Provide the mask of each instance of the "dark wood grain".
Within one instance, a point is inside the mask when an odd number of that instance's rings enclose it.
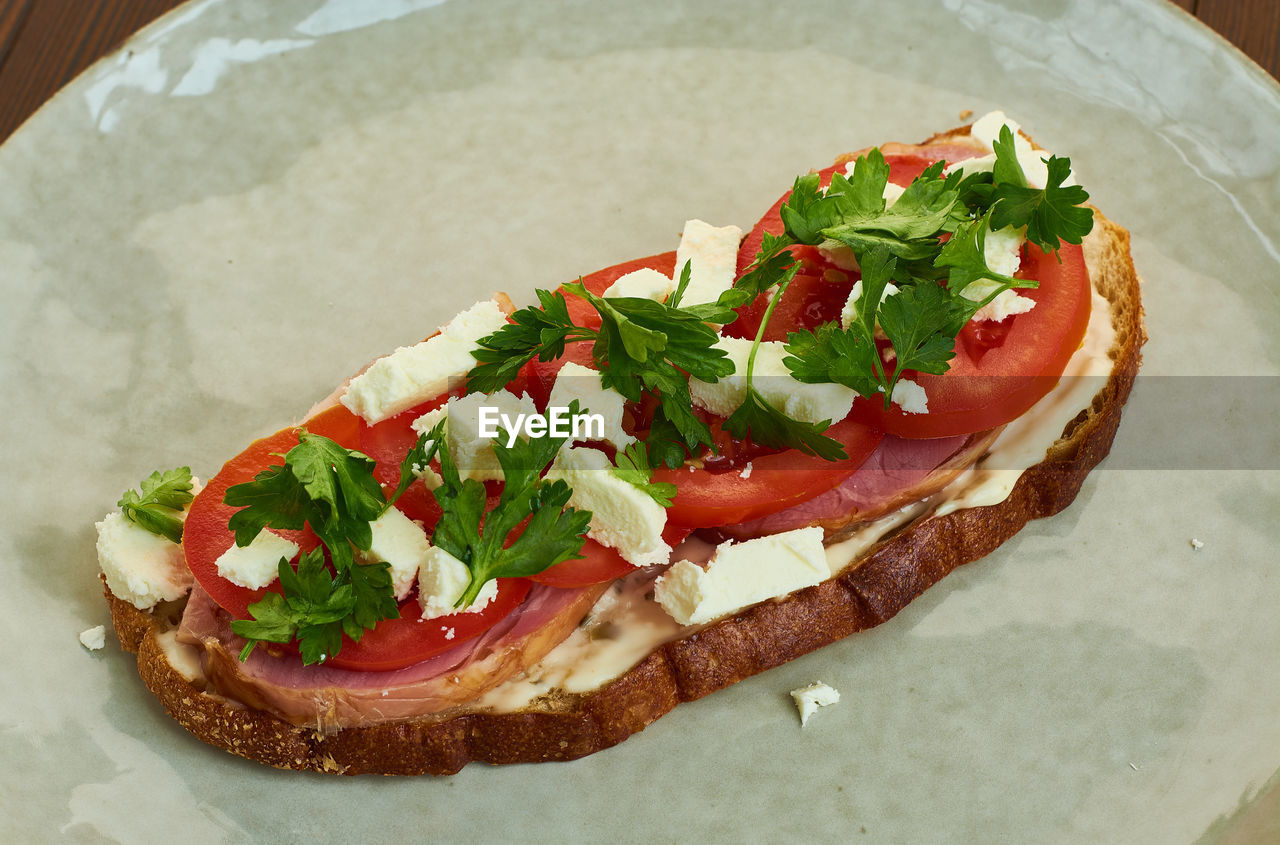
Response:
[[[1280,77],[1280,0],[1197,0],[1196,15],[1201,21],[1223,35],[1274,77]]]
[[[155,18],[181,4],[182,0],[0,0],[0,141],[8,137],[38,107],[75,76]],[[1280,0],[1169,0],[1222,34],[1271,75],[1280,78]]]
[[[2,67],[9,53],[11,47],[20,33],[27,16],[35,0],[15,0],[8,3],[0,3],[0,67]]]
[[[18,20],[14,38],[7,51],[0,47],[0,140],[6,138],[42,104],[73,78],[99,58],[110,52],[130,35],[163,13],[179,5],[183,0],[0,0],[0,23],[15,15]]]

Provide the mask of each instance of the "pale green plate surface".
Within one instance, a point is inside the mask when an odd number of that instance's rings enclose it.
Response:
[[[239,841],[254,839],[630,841],[1107,842],[1182,843],[1277,829],[1276,797],[1255,798],[1280,766],[1280,475],[1274,424],[1247,393],[1274,397],[1280,365],[1280,87],[1206,30],[1159,0],[751,3],[282,2],[196,2],[154,25],[69,87],[0,149],[0,424],[6,449],[0,488],[0,626],[6,641],[0,661],[0,839]],[[1100,208],[1132,230],[1150,324],[1147,375],[1236,375],[1237,407],[1194,412],[1141,383],[1112,456],[1064,515],[1032,526],[985,561],[958,571],[889,624],[679,710],[619,747],[573,764],[469,769],[449,779],[343,779],[276,772],[201,745],[164,716],[116,645],[91,656],[76,634],[108,619],[94,578],[93,522],[152,468],[188,463],[205,478],[249,439],[284,425],[368,359],[419,337],[480,296],[505,288],[519,298],[605,265],[671,248],[686,217],[749,226],[799,172],[880,140],[915,141],[993,107],[1003,107],[1049,148],[1069,155]],[[845,695],[801,730],[786,691],[821,678]],[[1194,463],[1187,445],[1161,465],[1151,457],[1161,428],[1211,451]],[[1264,451],[1234,455],[1251,431]]]

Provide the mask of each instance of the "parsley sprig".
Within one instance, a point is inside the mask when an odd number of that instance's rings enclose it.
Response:
[[[548,482],[540,477],[568,438],[545,437],[517,438],[509,448],[502,433],[492,444],[505,481],[497,504],[486,513],[487,495],[485,485],[474,479],[462,479],[448,449],[436,446],[445,441],[445,420],[441,420],[431,431],[419,437],[419,443],[431,441],[439,456],[443,484],[433,492],[443,512],[433,532],[432,543],[467,565],[472,578],[455,607],[465,608],[475,600],[484,584],[493,579],[531,576],[567,559],[580,557],[592,512],[566,507],[572,491],[563,480]],[[571,413],[578,413],[576,402],[571,405]]]
[[[746,394],[742,405],[724,421],[722,428],[738,439],[750,439],[757,444],[779,448],[790,448],[831,461],[844,459],[847,455],[839,441],[822,434],[831,425],[829,421],[814,424],[792,418],[770,404],[753,384],[756,357],[766,328],[775,308],[798,271],[799,263],[793,263],[784,273],[778,291],[766,309],[749,354],[745,374]]]
[[[176,544],[181,542],[184,522],[181,513],[193,500],[193,482],[190,467],[179,467],[162,472],[156,471],[140,483],[140,492],[131,489],[126,491],[117,503],[126,518],[152,533],[165,537]]]
[[[962,168],[944,176],[943,162],[936,162],[918,176],[891,207],[882,199],[890,170],[877,149],[856,160],[851,175],[834,174],[827,192],[820,191],[816,174],[799,178],[782,213],[787,237],[798,243],[848,246],[862,269],[862,292],[849,327],[826,324],[813,331],[789,333],[785,363],[798,380],[811,383],[831,382],[846,385],[866,397],[882,392],[886,408],[901,375],[906,369],[935,374],[945,373],[954,354],[955,336],[980,308],[1008,289],[1036,287],[1039,283],[995,273],[984,257],[986,233],[1008,226],[1026,226],[1028,239],[1050,252],[1059,249],[1062,240],[1077,244],[1092,227],[1092,213],[1079,205],[1089,198],[1081,187],[1060,187],[1070,170],[1069,159],[1049,158],[1049,185],[1044,189],[1028,188],[1009,127],[1004,127],[996,144],[993,172],[965,174]],[[875,344],[877,326],[892,345],[894,366],[888,371]],[[991,284],[977,302],[960,294],[969,284],[981,280]],[[882,295],[891,278],[900,284],[899,292],[887,297]]]
[[[467,390],[490,392],[505,386],[524,365],[535,358],[546,361],[562,356],[567,342],[591,341],[592,357],[601,373],[602,385],[614,388],[629,401],[640,402],[646,393],[660,401],[661,423],[691,452],[712,442],[710,427],[693,412],[687,381],[689,375],[712,382],[732,373],[734,367],[724,351],[716,347],[717,332],[709,323],[725,323],[737,318],[731,308],[714,303],[683,308],[677,305],[689,278],[686,271],[673,298],[677,306],[637,297],[604,298],[591,292],[580,282],[564,285],[564,291],[589,303],[601,317],[599,330],[573,324],[563,292],[537,291],[540,306],[516,310],[510,323],[478,342],[480,347],[473,354],[479,363],[467,376]]]
[[[673,500],[678,491],[676,485],[666,482],[653,482],[654,466],[651,462],[646,445],[643,441],[635,441],[624,450],[618,451],[615,457],[613,474],[636,487],[651,497],[656,503],[665,508],[672,506]]]
[[[253,620],[233,620],[232,631],[248,641],[240,656],[245,660],[259,641],[287,643],[296,637],[305,663],[323,662],[341,647],[343,633],[356,642],[379,621],[399,616],[387,562],[356,563],[355,550],[368,551],[372,542],[371,524],[390,506],[373,474],[374,460],[357,451],[346,449],[331,439],[299,429],[299,443],[283,456],[284,461],[257,474],[253,481],[228,487],[223,501],[239,509],[228,522],[238,546],[248,546],[263,529],[298,530],[309,524],[324,546],[302,557],[296,572],[287,560],[280,560],[279,570],[283,595],[269,593],[248,608]],[[334,571],[331,579],[324,565],[325,550]],[[409,486],[403,474],[397,495]]]

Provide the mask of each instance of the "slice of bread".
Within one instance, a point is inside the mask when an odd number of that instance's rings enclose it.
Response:
[[[1139,283],[1130,255],[1128,233],[1095,210],[1095,228],[1085,241],[1085,255],[1094,289],[1109,302],[1115,339],[1108,353],[1114,367],[1105,385],[1046,449],[1044,460],[1023,472],[1009,496],[999,504],[919,517],[878,542],[837,577],[777,600],[763,602],[661,645],[620,676],[587,693],[551,692],[516,712],[495,712],[467,706],[417,719],[348,728],[327,734],[286,722],[205,689],[198,672],[185,665],[171,645],[181,606],[141,611],[104,589],[120,644],[137,655],[140,676],[173,718],[202,740],[237,755],[281,768],[350,774],[449,774],[474,761],[509,763],[575,759],[615,745],[674,708],[891,618],[921,593],[959,565],[984,557],[1032,520],[1053,515],[1073,501],[1086,475],[1108,452],[1140,362],[1140,348],[1145,339]],[[910,153],[935,145],[974,145],[966,126],[932,137],[922,145],[884,144],[884,152]]]

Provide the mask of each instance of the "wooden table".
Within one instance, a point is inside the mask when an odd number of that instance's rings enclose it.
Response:
[[[8,137],[43,102],[85,68],[120,44],[127,36],[178,4],[183,0],[0,0],[0,141]],[[1273,76],[1280,77],[1280,0],[1168,0],[1189,12],[1230,40]]]

